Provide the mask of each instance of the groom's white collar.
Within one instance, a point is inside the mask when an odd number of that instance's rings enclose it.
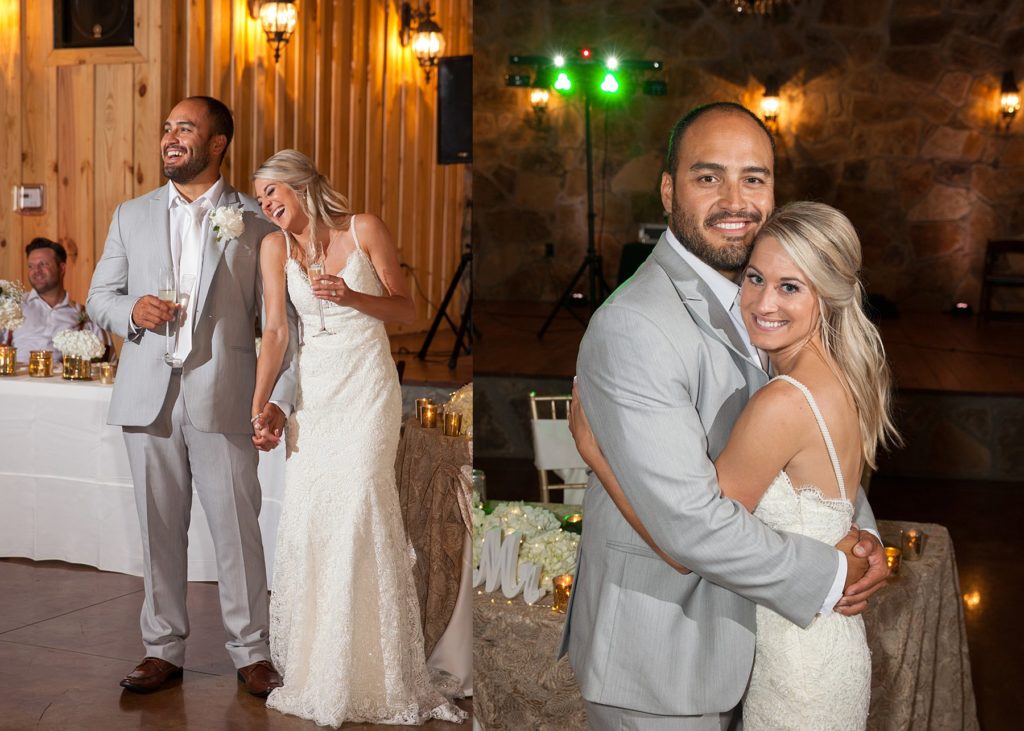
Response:
[[[725,311],[729,312],[735,302],[739,289],[738,285],[712,268],[685,247],[674,235],[671,230],[666,230],[665,235],[668,243],[684,260],[710,289]]]
[[[200,200],[204,201],[206,209],[212,211],[216,206],[220,199],[225,187],[225,179],[221,175],[214,184],[204,192],[201,196],[191,203],[186,200],[177,189],[172,181],[168,180],[167,184],[168,194],[168,210],[178,205],[183,205],[187,207],[193,205],[197,205]]]

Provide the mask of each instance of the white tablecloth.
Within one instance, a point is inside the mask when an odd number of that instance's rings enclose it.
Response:
[[[39,379],[22,376],[0,377],[0,556],[14,556],[42,560],[52,559],[89,565],[106,570],[142,576],[142,549],[130,471],[120,427],[105,425],[112,386],[91,382],[72,382],[56,377]],[[263,495],[261,522],[269,583],[272,572],[276,535],[284,489],[284,446],[260,455],[259,474]],[[194,494],[189,535],[189,581],[216,581],[217,575],[214,552],[204,511]]]

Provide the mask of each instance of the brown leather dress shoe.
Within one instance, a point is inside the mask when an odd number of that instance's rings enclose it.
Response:
[[[282,678],[270,661],[263,660],[238,669],[237,674],[239,680],[250,694],[260,697],[266,697],[274,689],[283,685]]]
[[[160,689],[171,679],[181,677],[183,672],[182,668],[161,659],[153,657],[146,657],[139,665],[120,682],[120,686],[131,691],[141,693],[149,693]]]

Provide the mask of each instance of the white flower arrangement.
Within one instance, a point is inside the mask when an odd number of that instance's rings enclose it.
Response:
[[[22,302],[24,291],[20,282],[0,279],[0,330],[13,330],[19,327],[24,321]]]
[[[242,210],[236,207],[228,206],[220,206],[210,213],[209,217],[218,242],[223,244],[227,241],[239,238],[244,231],[244,224]]]
[[[97,335],[91,331],[65,330],[53,336],[54,347],[66,356],[83,358],[89,360],[100,357],[105,353],[105,347]]]
[[[574,573],[576,551],[580,539],[578,535],[561,530],[559,521],[549,510],[517,502],[499,502],[490,515],[485,514],[478,493],[473,492],[473,566],[479,566],[484,537],[489,530],[498,527],[506,537],[518,531],[523,537],[519,550],[519,564],[531,562],[542,566],[541,588],[553,592],[552,579],[560,575]]]

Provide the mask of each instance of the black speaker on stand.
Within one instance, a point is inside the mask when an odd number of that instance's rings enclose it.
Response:
[[[473,88],[472,75],[472,55],[441,57],[438,63],[437,138],[437,158],[438,164],[472,163],[472,92]]]

